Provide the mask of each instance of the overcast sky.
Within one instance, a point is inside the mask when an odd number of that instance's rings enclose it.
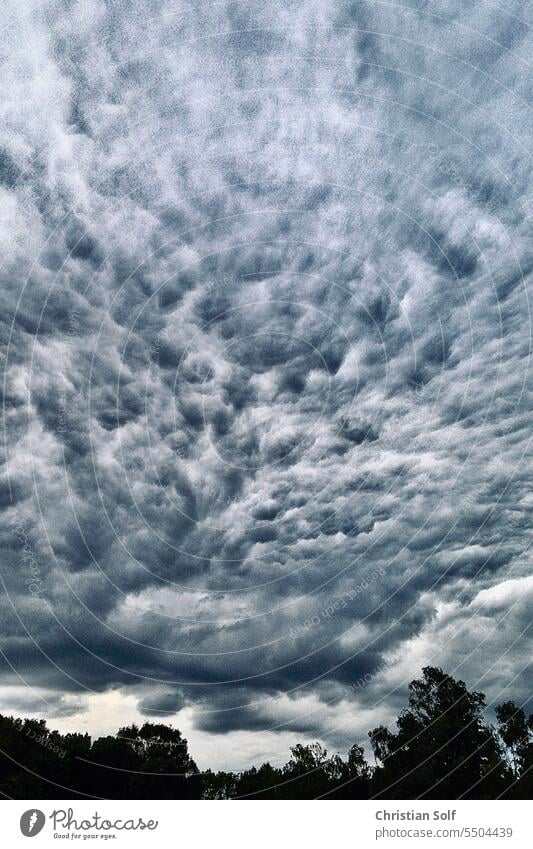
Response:
[[[427,664],[439,665],[496,702],[531,695],[531,525],[531,302],[533,266],[531,3],[454,0],[291,2],[5,0],[1,9],[0,234],[1,318],[5,437],[0,495],[1,713],[45,716],[53,727],[107,733],[132,720],[163,719],[183,729],[199,765],[238,767],[266,759],[286,761],[290,744],[317,739],[340,753],[378,723],[391,721],[405,701],[406,685]]]

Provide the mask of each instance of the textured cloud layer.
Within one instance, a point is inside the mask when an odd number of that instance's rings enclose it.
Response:
[[[528,558],[532,522],[530,300],[533,265],[531,157],[531,10],[527,3],[414,3],[115,3],[5,3],[0,20],[4,38],[0,148],[0,217],[5,448],[1,490],[3,691],[9,704],[39,704],[44,715],[80,715],[94,692],[134,694],[140,714],[173,717],[181,711],[199,735],[255,731],[266,755],[290,732],[317,737],[339,747],[395,710],[422,663],[439,663],[497,699],[505,689],[527,699],[531,587]]]

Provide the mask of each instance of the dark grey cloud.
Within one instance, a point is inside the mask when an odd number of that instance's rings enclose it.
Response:
[[[178,689],[173,691],[166,691],[156,692],[148,696],[143,697],[139,702],[138,709],[144,715],[149,717],[158,716],[165,716],[174,714],[182,708],[184,704],[183,696]]]
[[[181,715],[199,733],[262,732],[266,754],[283,730],[312,734],[339,747],[395,712],[408,682],[424,663],[440,663],[497,699],[506,688],[526,700],[528,561],[532,513],[529,436],[532,249],[530,9],[519,0],[502,10],[481,2],[391,7],[374,3],[137,3],[78,6],[60,1],[36,5],[29,15],[9,4],[0,15],[10,45],[2,76],[3,122],[0,143],[0,217],[5,453],[1,486],[3,703],[26,688],[66,715],[100,692],[135,697],[141,715]]]

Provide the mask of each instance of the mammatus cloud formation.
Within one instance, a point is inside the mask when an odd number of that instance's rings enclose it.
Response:
[[[317,738],[339,750],[394,713],[422,664],[439,664],[496,700],[530,696],[531,527],[530,372],[533,196],[531,174],[531,6],[524,2],[369,2],[115,2],[4,2],[0,17],[4,47],[1,84],[0,183],[4,447],[1,492],[2,705],[55,718],[55,726],[103,728],[113,704],[113,728],[132,715],[165,717],[186,728],[194,755],[235,767],[260,757],[283,758],[292,739]]]

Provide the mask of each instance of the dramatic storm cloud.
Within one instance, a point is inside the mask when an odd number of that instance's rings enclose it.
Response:
[[[340,751],[398,710],[408,681],[426,664],[438,664],[495,699],[528,699],[532,589],[528,551],[532,524],[530,299],[533,270],[531,147],[531,6],[525,2],[380,2],[132,2],[7,2],[2,5],[0,184],[4,448],[0,498],[2,706],[54,718],[55,727],[116,728],[132,717],[164,717],[185,729],[198,762],[235,767],[262,757],[282,758],[293,740],[319,739]]]

